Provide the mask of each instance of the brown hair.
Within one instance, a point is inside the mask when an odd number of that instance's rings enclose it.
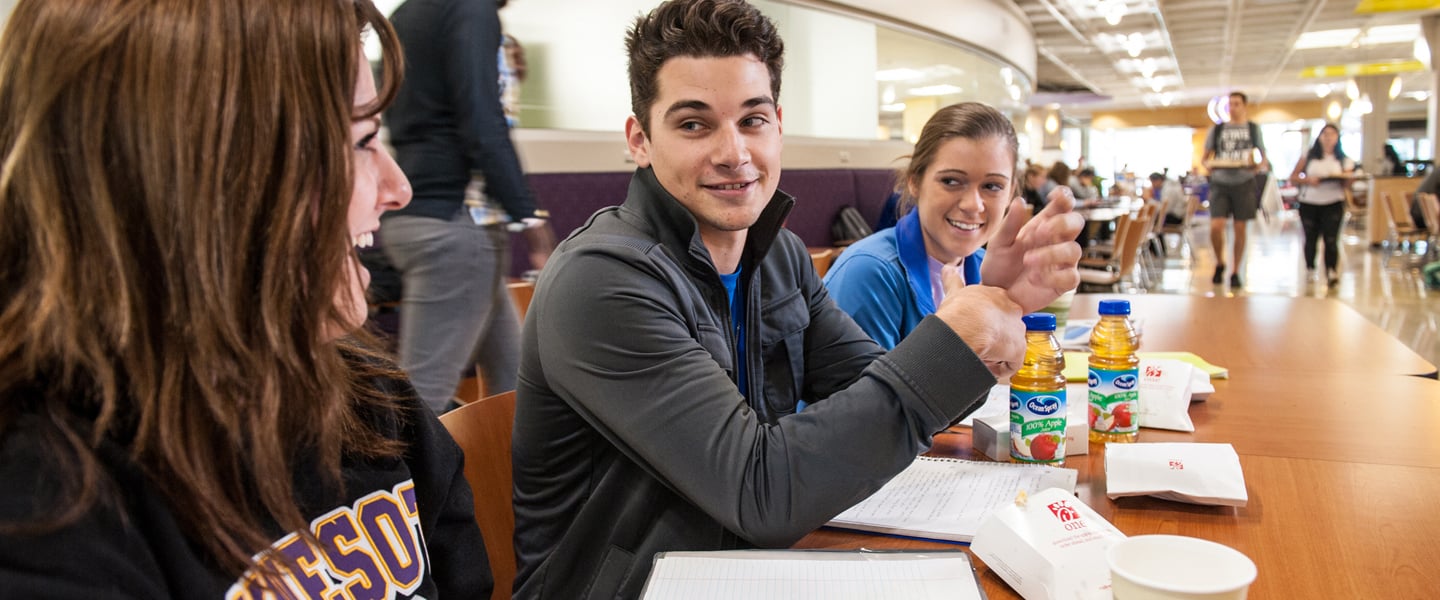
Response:
[[[1240,98],[1243,104],[1248,105],[1248,97],[1245,93],[1238,91],[1233,91],[1228,95],[1231,97],[1236,97]]]
[[[65,474],[54,518],[4,524],[4,530],[38,533],[72,522],[119,494],[98,458],[101,447],[121,448],[168,499],[171,510],[192,541],[228,572],[241,573],[272,540],[271,522],[313,538],[296,500],[297,466],[309,466],[339,488],[341,456],[398,456],[403,449],[377,432],[364,416],[397,409],[373,387],[372,377],[389,371],[353,338],[334,339],[348,307],[337,306],[354,253],[346,218],[353,182],[351,122],[380,113],[399,85],[400,50],[391,27],[368,0],[221,2],[189,0],[20,0],[0,41],[0,215],[0,414],[0,436],[37,421],[43,451]],[[361,35],[367,27],[377,35],[385,58],[380,97],[357,113],[354,103]]]
[[[1062,161],[1056,161],[1050,168],[1047,174],[1047,178],[1059,185],[1068,186],[1071,178],[1072,171],[1070,167]]]
[[[946,141],[953,138],[980,140],[997,137],[1006,141],[1013,164],[1018,157],[1018,138],[1012,122],[1006,116],[987,104],[976,102],[963,102],[942,108],[930,117],[922,129],[908,164],[897,171],[897,189],[901,194],[898,213],[903,215],[919,201],[909,191],[909,183],[920,180],[933,162],[940,147]],[[1012,179],[1011,187],[1016,186]]]
[[[752,55],[765,64],[770,75],[772,99],[778,102],[781,84],[784,46],[774,24],[755,7],[742,0],[668,0],[646,15],[638,17],[627,34],[626,41],[632,110],[644,133],[649,134],[649,111],[659,93],[657,75],[666,60],[676,57],[718,58]]]

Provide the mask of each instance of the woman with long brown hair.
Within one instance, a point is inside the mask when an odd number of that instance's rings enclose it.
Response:
[[[6,597],[323,597],[343,588],[385,598],[489,596],[489,573],[457,447],[390,364],[363,339],[365,274],[353,248],[368,245],[382,213],[409,202],[409,183],[377,140],[378,116],[399,83],[400,56],[393,32],[369,0],[20,0],[0,41],[0,272],[0,535],[0,590]],[[361,51],[362,34],[377,36],[384,57],[380,91]]]

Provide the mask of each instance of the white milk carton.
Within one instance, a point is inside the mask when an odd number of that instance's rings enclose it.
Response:
[[[1072,494],[1060,488],[1048,488],[995,511],[981,526],[972,541],[971,551],[1026,600],[1077,599],[1110,600],[1111,596],[1110,570],[1106,560],[1106,552],[1110,545],[1126,536]]]

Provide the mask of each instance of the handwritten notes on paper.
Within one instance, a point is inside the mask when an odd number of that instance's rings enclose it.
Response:
[[[1073,492],[1077,477],[1076,470],[1041,466],[957,460],[922,456],[870,497],[832,519],[828,526],[933,539],[968,542],[990,512],[1013,501],[1018,490],[1034,493],[1046,488],[1057,487]]]

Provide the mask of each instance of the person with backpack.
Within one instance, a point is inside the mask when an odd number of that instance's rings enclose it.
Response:
[[[1224,262],[1225,232],[1227,221],[1233,221],[1234,234],[1230,281],[1231,288],[1238,289],[1244,286],[1240,274],[1246,242],[1247,221],[1254,219],[1259,206],[1257,175],[1270,169],[1259,126],[1248,120],[1248,98],[1243,92],[1235,91],[1230,94],[1228,104],[1230,117],[1227,123],[1216,125],[1207,137],[1203,163],[1210,172],[1210,194],[1211,240],[1216,256],[1216,266],[1212,279],[1213,284],[1223,284],[1226,266]]]
[[[894,348],[928,315],[934,313],[947,293],[942,283],[942,272],[956,269],[965,284],[1005,285],[999,276],[1007,263],[1000,249],[1021,235],[1053,239],[1043,251],[1067,258],[1065,265],[1079,260],[1080,246],[1072,241],[1079,233],[1084,220],[1069,215],[1075,201],[1068,187],[1061,185],[1052,190],[1049,201],[1028,224],[1012,212],[1026,209],[1019,197],[1020,183],[1014,180],[1017,145],[1016,133],[1008,118],[988,105],[968,101],[940,109],[925,125],[908,164],[896,177],[901,183],[900,218],[895,227],[881,231],[848,247],[829,269],[823,281],[834,300],[870,337],[886,349]],[[987,257],[985,246],[993,240],[992,255]]]
[[[1340,144],[1339,130],[1335,125],[1326,123],[1308,153],[1296,165],[1289,178],[1289,182],[1302,188],[1299,198],[1299,212],[1305,236],[1304,255],[1309,281],[1317,278],[1315,259],[1318,242],[1323,238],[1327,286],[1334,287],[1338,282],[1338,259],[1339,247],[1338,236],[1345,210],[1345,189],[1352,181],[1355,165],[1353,160],[1346,156]]]

